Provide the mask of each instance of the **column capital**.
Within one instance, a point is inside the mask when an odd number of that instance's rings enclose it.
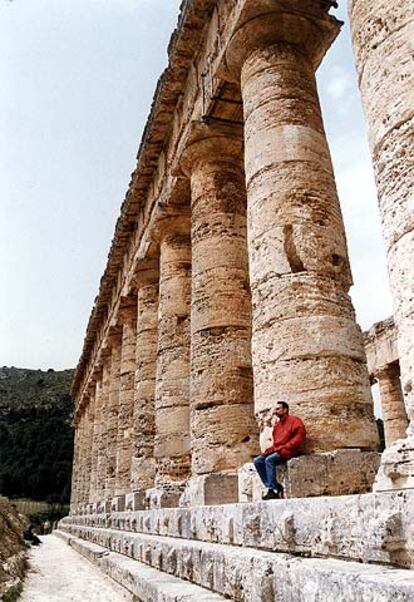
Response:
[[[205,122],[194,122],[192,133],[182,154],[180,160],[180,167],[183,173],[189,178],[195,166],[201,162],[218,161],[222,162],[239,163],[243,163],[243,151],[244,147],[242,126],[221,124],[208,124]]]
[[[120,303],[117,315],[118,322],[121,326],[132,321],[136,321],[137,307],[137,296],[133,294],[121,297]]]
[[[323,57],[339,33],[342,23],[327,12],[335,3],[329,1],[325,2],[316,2],[309,0],[294,1],[290,0],[276,0],[271,3],[265,0],[247,0],[244,7],[238,24],[227,46],[222,76],[227,80],[238,82],[240,78],[241,69],[248,57],[255,52],[280,43],[287,43],[297,48],[312,64],[315,70],[319,65]]]
[[[154,226],[152,234],[153,239],[161,243],[167,238],[182,238],[190,235],[191,224],[191,212],[188,207],[181,212],[172,214],[173,213],[162,213],[158,218]]]
[[[375,379],[379,380],[382,378],[399,377],[400,373],[399,366],[397,362],[393,362],[376,368],[372,373]]]
[[[159,256],[155,257],[151,257],[142,259],[138,262],[133,275],[132,280],[132,285],[134,290],[137,291],[144,286],[157,283],[159,279]]]

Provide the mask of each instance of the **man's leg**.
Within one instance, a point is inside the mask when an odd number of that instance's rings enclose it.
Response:
[[[279,453],[275,452],[265,457],[266,476],[268,488],[277,492],[283,491],[282,485],[277,481],[276,466],[284,463],[284,459],[280,455]]]
[[[266,456],[262,455],[260,455],[253,460],[254,465],[259,476],[262,482],[265,486],[265,487],[269,488],[267,478],[266,460]]]

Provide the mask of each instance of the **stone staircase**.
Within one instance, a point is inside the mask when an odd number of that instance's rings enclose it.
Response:
[[[358,495],[210,506],[70,516],[60,522],[59,535],[142,602],[215,601],[229,599],[238,602],[412,602],[414,597],[414,524],[410,519],[414,514],[414,490],[399,493]]]

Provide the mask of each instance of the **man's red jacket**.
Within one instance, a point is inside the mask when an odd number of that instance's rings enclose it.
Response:
[[[301,445],[306,437],[306,430],[304,424],[301,419],[295,416],[286,415],[283,419],[276,422],[273,428],[273,445],[264,451],[265,454],[277,452],[285,459],[288,459],[300,455],[302,452]]]

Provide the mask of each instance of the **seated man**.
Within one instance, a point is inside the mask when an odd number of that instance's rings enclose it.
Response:
[[[301,419],[295,416],[289,416],[289,405],[283,401],[278,401],[273,413],[279,418],[273,428],[273,445],[267,449],[263,454],[254,459],[254,465],[264,485],[268,488],[268,492],[263,496],[262,500],[278,499],[283,497],[283,486],[277,481],[276,466],[284,462],[288,459],[302,454],[301,445],[306,437],[306,432],[305,427]]]

